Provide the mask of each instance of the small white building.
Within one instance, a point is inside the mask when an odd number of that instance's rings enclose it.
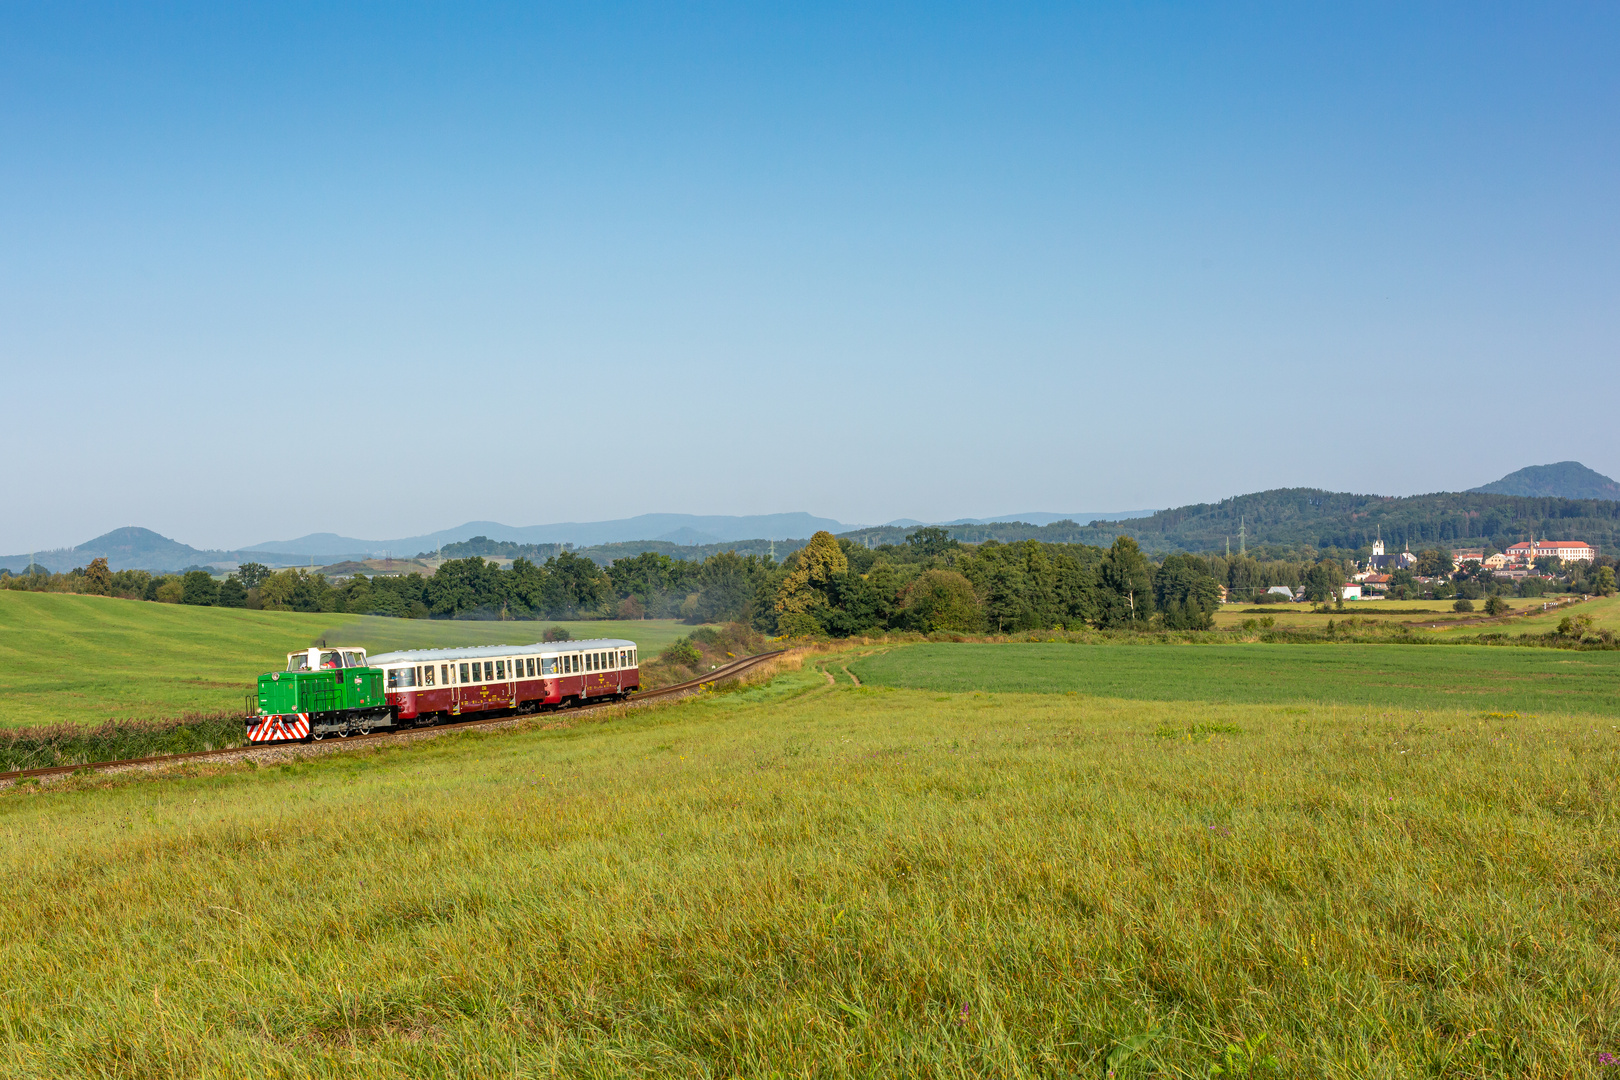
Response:
[[[1362,599],[1362,584],[1354,582],[1346,582],[1342,588],[1342,598],[1347,601],[1352,600],[1358,600]]]

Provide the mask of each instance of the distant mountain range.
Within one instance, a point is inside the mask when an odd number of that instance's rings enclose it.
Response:
[[[1360,547],[1379,535],[1389,544],[1414,546],[1483,539],[1511,543],[1531,536],[1587,540],[1611,552],[1620,546],[1620,484],[1574,461],[1526,468],[1471,491],[1399,498],[1304,489],[1281,489],[1162,511],[1049,513],[1031,512],[986,519],[961,518],[940,523],[963,542],[1038,540],[1106,545],[1119,535],[1131,535],[1152,551],[1211,551],[1257,545]],[[820,529],[869,545],[897,542],[924,522],[902,518],[877,527],[854,526],[804,513],[744,516],[650,514],[612,521],[513,527],[495,522],[470,522],[453,529],[392,540],[367,540],[322,533],[230,551],[196,549],[141,527],[121,528],[73,548],[34,553],[37,564],[58,573],[105,557],[112,568],[173,572],[192,566],[227,566],[252,561],[278,566],[324,564],[387,555],[405,558],[478,537],[524,544],[569,544],[604,562],[645,549],[699,558],[723,545],[765,552],[775,540],[778,558]],[[29,554],[0,557],[0,567],[16,572],[27,568]]]
[[[1500,494],[1527,497],[1620,500],[1620,483],[1575,461],[1566,461],[1553,464],[1526,467],[1489,484],[1468,490],[1472,493]]]
[[[756,538],[771,539],[805,538],[820,530],[842,532],[853,526],[804,513],[740,516],[702,516],[682,514],[648,514],[626,519],[586,523],[566,522],[517,528],[493,521],[477,521],[433,533],[388,540],[363,540],[325,533],[252,545],[253,551],[321,558],[388,554],[402,556],[433,552],[442,545],[481,537],[524,544],[561,543],[579,547],[628,541],[659,540],[685,545],[708,544]]]
[[[388,540],[368,540],[321,532],[290,540],[268,541],[237,550],[197,549],[141,527],[120,528],[75,547],[0,557],[0,567],[16,572],[26,569],[31,557],[39,565],[56,573],[86,565],[95,558],[106,558],[113,570],[133,568],[172,573],[193,566],[227,566],[252,561],[276,567],[324,564],[387,555],[406,558],[477,537],[526,544],[566,544],[579,548],[612,550],[616,544],[644,545],[646,550],[690,549],[694,554],[721,545],[758,541],[763,552],[771,541],[803,541],[820,529],[840,534],[863,527],[801,513],[741,516],[651,514],[611,521],[514,527],[491,521],[476,521],[438,532]],[[987,520],[1021,520],[1036,525],[1058,520],[1110,520],[1129,515],[1034,513]],[[975,519],[961,519],[952,525],[975,523]]]

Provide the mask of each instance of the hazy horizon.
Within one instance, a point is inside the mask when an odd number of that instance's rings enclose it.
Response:
[[[1527,465],[1570,459],[1620,474],[1612,423],[1620,266],[1620,9],[1604,6],[1126,8],[870,5],[431,9],[295,3],[264,9],[11,6],[0,23],[0,356],[8,400],[0,552],[68,547],[127,524],[219,550],[322,531],[357,537],[408,536],[466,521],[587,522],[664,512],[744,515],[797,507],[847,523],[996,517],[1000,507],[1170,507],[1290,485],[1400,495],[1476,487]]]

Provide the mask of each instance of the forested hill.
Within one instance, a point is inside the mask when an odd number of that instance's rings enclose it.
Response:
[[[1337,493],[1314,489],[1288,487],[1157,512],[1149,517],[1085,524],[1058,522],[1042,527],[1012,523],[949,527],[950,536],[964,542],[1033,539],[1054,543],[1083,543],[1106,547],[1119,535],[1133,536],[1146,551],[1223,551],[1228,540],[1238,549],[1241,524],[1248,545],[1331,547],[1352,550],[1371,544],[1378,535],[1395,551],[1408,544],[1412,549],[1489,540],[1498,548],[1533,537],[1588,541],[1609,554],[1620,550],[1620,502],[1597,499],[1530,498],[1482,493],[1443,493],[1405,497]],[[844,534],[863,546],[894,542],[909,529],[870,529]]]
[[[1469,490],[1472,492],[1537,497],[1620,500],[1620,483],[1575,461],[1566,461],[1549,465],[1531,466],[1512,473],[1495,482]]]

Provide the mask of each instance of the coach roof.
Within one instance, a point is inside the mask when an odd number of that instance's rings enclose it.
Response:
[[[368,665],[377,667],[399,664],[467,660],[519,655],[555,654],[610,649],[637,648],[636,642],[626,639],[589,639],[576,641],[544,642],[518,646],[501,645],[438,649],[404,650],[368,657]]]

